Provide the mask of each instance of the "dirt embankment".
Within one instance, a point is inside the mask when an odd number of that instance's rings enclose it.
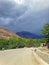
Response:
[[[49,54],[39,49],[37,49],[36,52],[36,54],[42,58],[43,60],[49,64]]]

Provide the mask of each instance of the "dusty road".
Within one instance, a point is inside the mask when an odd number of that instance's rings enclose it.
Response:
[[[43,63],[45,62],[39,60],[42,60],[39,58],[36,58],[38,57],[34,55],[34,53],[33,49],[28,48],[25,48],[21,49],[17,49],[4,51],[0,51],[0,65],[48,65]]]

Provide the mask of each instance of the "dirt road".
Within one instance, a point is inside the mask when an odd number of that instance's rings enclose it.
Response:
[[[0,65],[48,65],[43,63],[45,62],[39,60],[41,60],[41,59],[36,57],[39,57],[35,55],[37,54],[35,54],[33,49],[28,48],[25,48],[21,49],[17,49],[4,51],[0,51]]]

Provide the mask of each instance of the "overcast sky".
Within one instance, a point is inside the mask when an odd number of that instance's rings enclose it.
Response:
[[[26,31],[39,34],[41,30],[46,23],[49,23],[49,0],[0,0],[0,27],[4,27],[9,29],[15,32]]]

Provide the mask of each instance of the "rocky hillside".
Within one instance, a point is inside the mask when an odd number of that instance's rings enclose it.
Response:
[[[11,31],[7,29],[3,28],[0,28],[0,38],[9,38],[14,37],[18,37],[18,35],[17,35]]]

